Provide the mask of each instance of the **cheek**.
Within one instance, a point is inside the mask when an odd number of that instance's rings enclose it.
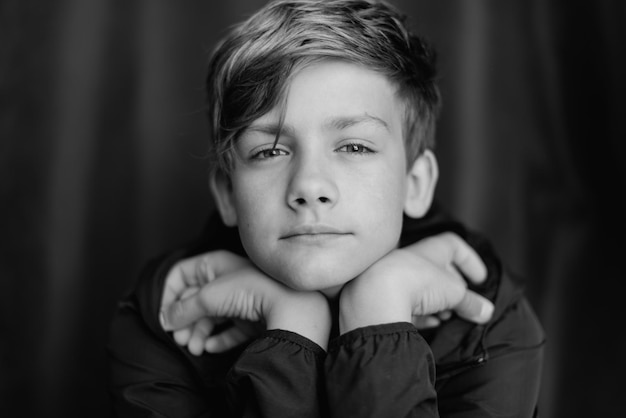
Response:
[[[396,247],[401,232],[406,189],[406,175],[387,166],[387,171],[379,170],[374,174],[364,177],[360,187],[352,188],[347,199],[350,203],[350,211],[353,217],[359,224],[365,234],[368,245],[373,250],[384,253]]]
[[[259,216],[263,216],[263,209],[267,206],[270,197],[275,193],[270,189],[272,185],[267,185],[260,182],[258,176],[243,175],[241,174],[233,179],[234,196],[234,203],[237,214],[240,221],[240,226],[244,226],[248,223],[254,222]]]
[[[383,175],[376,176],[372,178],[365,190],[361,191],[361,195],[366,197],[369,201],[369,210],[373,211],[375,216],[387,219],[391,221],[399,216],[401,216],[406,198],[406,177],[402,174],[390,169]]]
[[[380,192],[378,199],[378,204],[381,209],[377,215],[378,224],[381,229],[378,234],[385,236],[394,241],[393,246],[397,245],[397,241],[401,232],[404,207],[406,196],[406,177],[402,174],[397,174],[392,176],[387,176],[381,179]]]
[[[253,179],[240,179],[234,185],[236,192],[234,195],[234,202],[238,219],[238,227],[241,240],[244,247],[249,254],[255,254],[264,249],[266,239],[272,236],[271,229],[277,215],[277,211],[275,206],[276,196],[276,191],[257,182]]]
[[[263,234],[258,228],[263,228],[264,224],[263,220],[268,221],[271,219],[271,213],[267,213],[263,209],[265,203],[253,194],[243,194],[236,198],[235,202],[238,219],[238,227],[243,240],[247,241],[256,234]]]

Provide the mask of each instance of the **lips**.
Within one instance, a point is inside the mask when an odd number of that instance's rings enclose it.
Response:
[[[330,236],[334,235],[338,236],[347,235],[351,234],[330,226],[326,225],[317,224],[315,225],[300,225],[290,229],[280,238],[282,239],[286,239],[298,237],[305,237],[326,236]]]

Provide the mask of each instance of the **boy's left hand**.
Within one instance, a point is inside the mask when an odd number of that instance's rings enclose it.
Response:
[[[442,234],[421,241],[405,248],[394,250],[375,263],[356,279],[348,283],[342,291],[340,302],[340,328],[342,333],[364,326],[396,322],[413,322],[415,317],[429,318],[436,321],[438,315],[449,316],[449,311],[453,311],[462,318],[475,323],[485,323],[490,319],[494,309],[492,302],[469,289],[458,271],[462,271],[471,282],[478,283],[485,281],[486,269],[479,257],[470,246],[454,234]]]
[[[487,269],[480,257],[472,247],[455,234],[450,232],[446,232],[423,239],[404,248],[415,255],[426,259],[448,272],[450,278],[455,279],[460,285],[464,285],[465,281],[461,274],[470,282],[474,284],[479,284],[485,282],[487,275]],[[484,306],[489,310],[492,306],[491,302],[479,295],[473,292],[466,294],[464,304],[456,308],[456,313],[463,317],[470,322],[481,323],[486,320],[479,314]],[[441,322],[450,319],[453,314],[453,310],[447,309],[433,314],[423,315],[414,315],[412,322],[419,329],[430,328],[439,326]]]

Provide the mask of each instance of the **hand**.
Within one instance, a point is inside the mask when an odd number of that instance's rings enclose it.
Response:
[[[326,300],[319,292],[301,292],[290,289],[267,276],[246,260],[243,263],[234,263],[237,267],[231,270],[227,268],[206,277],[213,277],[196,292],[187,297],[176,300],[163,308],[161,316],[164,330],[176,330],[185,328],[202,318],[227,318],[255,322],[264,322],[268,329],[282,329],[298,333],[326,348],[330,326],[330,310]],[[187,283],[194,282],[183,277],[174,281],[167,293],[170,301],[172,294],[182,294],[180,282]],[[198,333],[206,339],[205,348],[216,346],[215,336],[209,336],[210,332],[202,330]]]
[[[222,275],[236,271],[250,266],[249,260],[226,251],[214,251],[183,260],[175,265],[170,271],[165,281],[164,290],[161,303],[161,312],[167,311],[174,302],[188,298],[195,294],[206,284]],[[214,335],[211,335],[216,325],[224,323],[228,319],[222,318],[201,317],[189,325],[174,331],[173,336],[176,342],[182,346],[187,346],[190,352],[195,355],[200,355],[205,350],[209,352],[222,352],[232,348],[260,334],[264,329],[264,324],[257,322],[238,320],[231,321],[231,326]]]
[[[342,291],[340,302],[340,329],[342,333],[362,326],[403,321],[410,322],[416,318],[433,318],[433,323],[441,319],[434,315],[448,316],[451,309],[462,317],[473,322],[483,323],[489,320],[493,312],[493,304],[485,298],[467,289],[467,285],[458,272],[457,268],[465,274],[472,282],[479,283],[485,279],[486,269],[477,254],[463,241],[457,236],[448,233],[426,239],[409,247],[392,251],[375,263],[356,279],[346,285]]]
[[[403,249],[429,260],[449,272],[451,276],[457,279],[461,285],[465,282],[459,273],[460,272],[471,282],[475,284],[483,283],[487,276],[487,269],[479,256],[472,247],[455,234],[449,232],[426,238]],[[459,305],[455,307],[454,312],[470,322],[483,323],[489,320],[493,311],[493,305],[489,300],[469,290],[465,294]],[[442,322],[452,317],[452,310],[444,310],[433,315],[414,315],[412,321],[417,328],[429,328],[438,326]]]

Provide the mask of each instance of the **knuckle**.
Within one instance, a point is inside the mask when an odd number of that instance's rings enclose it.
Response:
[[[444,236],[445,239],[448,245],[455,247],[463,246],[464,242],[460,237],[460,236],[453,232],[446,232]]]
[[[174,319],[179,319],[184,318],[187,312],[186,306],[181,300],[174,302],[171,309],[171,314]]]
[[[199,283],[205,282],[208,274],[208,262],[206,257],[207,256],[203,257],[195,263],[195,269],[194,273],[196,281]]]

